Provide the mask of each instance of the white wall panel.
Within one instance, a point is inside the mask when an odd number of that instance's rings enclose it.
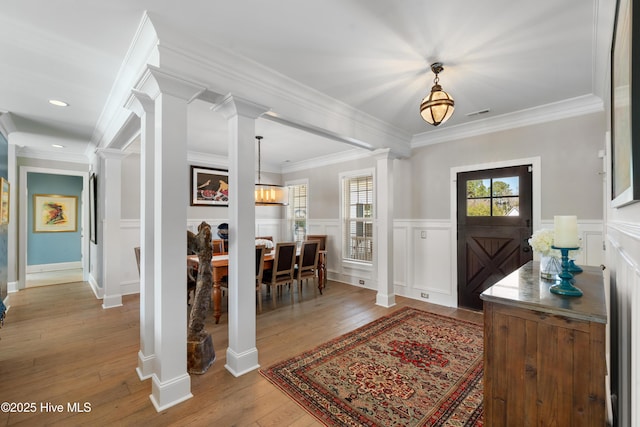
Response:
[[[408,264],[407,259],[409,255],[408,246],[408,227],[400,227],[394,226],[393,242],[394,270],[394,284],[396,287],[396,292],[399,292],[398,287],[406,288],[408,285]]]
[[[578,231],[582,246],[580,251],[576,255],[575,262],[579,265],[589,265],[598,266],[605,263],[605,259],[603,247],[604,239],[603,222],[598,220],[581,220],[578,217]],[[542,220],[540,229],[554,229],[554,220]]]
[[[427,231],[427,247],[426,270],[424,278],[426,283],[426,289],[432,292],[436,292],[450,296],[455,295],[452,290],[455,280],[451,276],[451,267],[450,250],[451,234],[450,229],[432,228]]]
[[[617,221],[609,221],[607,229],[607,268],[604,273],[610,277],[611,294],[610,303],[611,310],[610,314],[611,344],[611,364],[617,366],[618,374],[613,380],[617,382],[617,388],[611,391],[616,394],[618,405],[618,425],[640,425],[640,317],[637,309],[640,305],[640,226],[636,223]]]
[[[455,277],[452,273],[452,263],[450,258],[451,248],[451,223],[447,220],[395,220],[394,225],[394,262],[395,290],[397,295],[443,305],[450,306],[455,305],[457,297],[455,290]]]
[[[140,238],[140,221],[136,220],[120,220],[120,255],[121,295],[140,293],[140,277],[136,260],[134,248],[139,246]]]
[[[327,253],[327,264],[326,266],[328,277],[333,280],[337,280],[338,275],[340,274],[339,269],[342,251],[341,248],[340,225],[339,221],[334,219],[328,220],[308,220],[307,226],[308,230],[307,233],[313,235],[327,235],[326,245]]]

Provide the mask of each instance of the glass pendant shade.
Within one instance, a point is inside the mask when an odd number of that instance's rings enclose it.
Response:
[[[288,187],[271,184],[263,184],[259,183],[255,185],[255,204],[261,206],[271,206],[275,205],[284,206],[288,205]]]
[[[447,121],[452,116],[454,109],[454,99],[446,92],[444,92],[439,84],[435,84],[432,88],[430,93],[422,101],[420,107],[420,112],[423,119],[432,125],[436,126]]]
[[[258,142],[258,183],[255,184],[254,195],[255,193],[255,206],[287,206],[289,198],[288,191],[288,187],[286,187],[274,184],[261,184],[261,144],[262,136],[257,136],[255,137]]]

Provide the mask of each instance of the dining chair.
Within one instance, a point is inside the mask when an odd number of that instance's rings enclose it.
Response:
[[[221,239],[213,239],[212,242],[213,249],[213,253],[214,255],[218,255],[224,253],[225,253],[224,246],[224,241]]]
[[[261,291],[262,285],[262,281],[264,269],[264,257],[266,249],[265,245],[257,245],[256,248],[256,279],[255,283],[256,287],[256,295],[258,303],[258,313],[262,313],[262,295]]]
[[[320,250],[326,250],[326,247],[327,235],[310,235],[310,234],[306,236],[306,240],[316,240],[320,241],[319,251]]]
[[[139,274],[140,274],[140,266],[141,254],[141,250],[139,246],[135,247],[134,246],[134,251],[137,264],[137,266]]]
[[[264,264],[265,246],[261,245],[256,245],[256,267],[256,278],[255,285],[258,308],[258,313],[262,313],[262,298],[261,291],[263,274],[264,268]],[[228,283],[227,279],[222,281],[221,286],[223,293],[223,297],[226,293],[225,290],[228,290]]]
[[[263,271],[262,283],[267,285],[272,294],[273,303],[275,304],[276,298],[276,291],[283,286],[292,284],[294,280],[294,270],[296,254],[296,242],[281,242],[276,244],[274,260],[272,268]],[[291,289],[291,298],[293,301],[293,292]]]
[[[318,265],[320,242],[319,240],[307,240],[302,242],[300,253],[299,260],[294,270],[294,275],[298,283],[299,292],[300,298],[302,294],[302,280],[308,281],[309,277],[313,279],[315,290],[317,285],[316,281],[318,269]]]

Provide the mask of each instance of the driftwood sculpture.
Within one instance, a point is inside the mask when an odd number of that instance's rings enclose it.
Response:
[[[192,232],[188,230],[187,231],[187,254],[190,255],[197,254],[198,251],[196,237],[197,235]]]
[[[205,329],[205,321],[211,297],[212,277],[212,270],[211,263],[213,250],[211,228],[205,221],[198,226],[198,235],[188,234],[188,249],[192,249],[197,253],[199,262],[195,292],[191,308],[188,325],[187,347],[188,351],[188,369],[190,373],[200,374],[206,372],[215,359],[212,339]]]

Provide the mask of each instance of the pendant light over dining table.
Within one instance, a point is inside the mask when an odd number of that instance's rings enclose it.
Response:
[[[286,187],[274,184],[261,184],[261,144],[262,136],[256,136],[258,144],[258,182],[255,186],[255,206],[288,206],[288,187]]]
[[[435,73],[434,84],[430,92],[422,101],[420,107],[420,113],[423,119],[432,125],[437,126],[447,121],[452,116],[454,109],[454,101],[450,94],[442,90],[442,88],[439,84],[439,79],[438,74],[444,70],[443,64],[439,62],[431,63],[431,70]]]

